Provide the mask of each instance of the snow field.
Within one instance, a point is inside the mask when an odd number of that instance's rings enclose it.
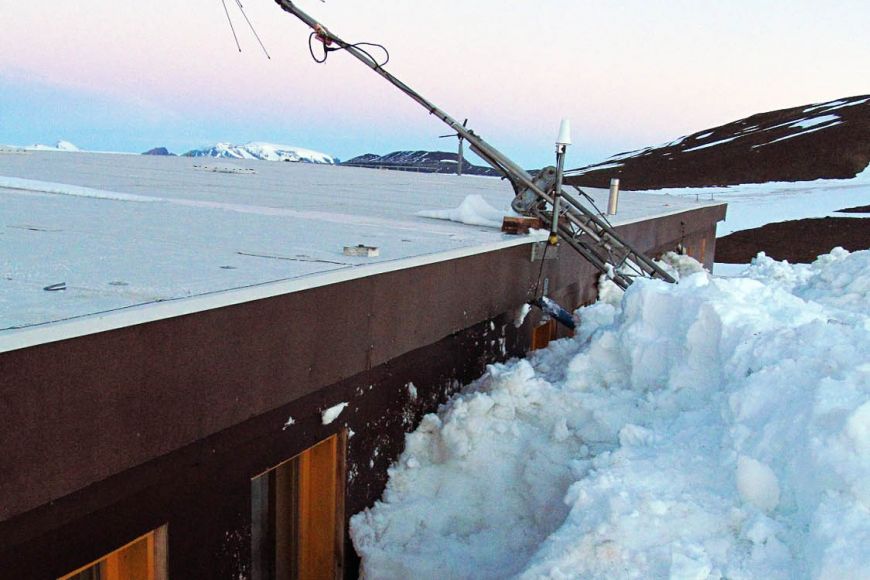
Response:
[[[671,261],[682,280],[676,285],[641,279],[624,294],[605,284],[600,302],[578,310],[580,324],[575,338],[557,341],[526,359],[495,365],[407,436],[405,452],[390,470],[390,480],[382,501],[351,519],[351,534],[367,578],[511,578],[870,578],[870,412],[870,251],[851,253],[838,249],[809,265],[790,265],[760,255],[739,278],[714,278],[686,258]]]
[[[870,193],[870,165],[852,179],[823,179],[801,182],[775,182],[717,187],[691,188],[678,188],[631,192],[625,192],[623,205],[634,192],[668,197],[718,201],[728,203],[726,220],[717,225],[717,238],[738,231],[760,227],[769,223],[830,216],[845,218],[850,217],[861,217],[860,214],[841,214],[837,210],[866,204]]]

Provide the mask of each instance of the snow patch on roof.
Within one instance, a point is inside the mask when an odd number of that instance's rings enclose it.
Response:
[[[498,210],[492,206],[481,196],[477,194],[473,194],[466,197],[457,208],[444,210],[427,210],[416,212],[418,216],[451,221],[471,225],[500,228],[504,215],[513,215],[513,212]]]

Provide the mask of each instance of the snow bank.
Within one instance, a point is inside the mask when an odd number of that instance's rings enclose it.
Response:
[[[123,193],[59,183],[4,176],[0,175],[0,187],[11,189],[44,193],[120,201],[147,202],[155,202],[164,201],[159,198]]]
[[[624,294],[579,310],[581,324],[574,339],[557,341],[526,359],[497,364],[407,436],[405,452],[392,469],[383,500],[351,520],[351,534],[368,578],[620,577],[671,578],[870,578],[870,408],[870,251],[849,253],[839,249],[809,265],[795,266],[760,256],[741,278],[714,278],[703,272],[688,275],[677,285],[640,280]]]
[[[501,228],[503,217],[509,214],[492,207],[480,194],[474,194],[466,197],[458,208],[442,210],[426,210],[418,212],[418,216],[452,221],[465,224]]]

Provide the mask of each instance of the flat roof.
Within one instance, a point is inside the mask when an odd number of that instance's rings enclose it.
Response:
[[[421,217],[419,211],[457,208],[468,195],[480,195],[494,208],[507,210],[514,195],[508,181],[493,178],[402,172],[315,164],[71,152],[28,152],[0,149],[0,246],[0,352],[65,338],[252,300],[383,272],[534,242],[542,236],[509,236],[494,228]],[[610,221],[616,225],[719,204],[668,196],[627,193],[622,196],[619,214]],[[360,244],[379,247],[378,257],[348,257],[342,248]],[[606,207],[606,191],[589,190],[600,207]]]

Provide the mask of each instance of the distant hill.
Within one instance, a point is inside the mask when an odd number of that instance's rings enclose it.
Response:
[[[148,150],[141,155],[162,156],[175,156],[175,154],[171,152],[165,147],[159,147]]]
[[[303,162],[307,163],[336,164],[336,159],[327,154],[298,147],[262,142],[251,142],[243,145],[236,145],[228,143],[219,143],[210,147],[188,151],[184,156],[189,157],[206,157],[236,159],[251,159],[271,161]]]
[[[26,150],[39,151],[51,151],[74,152],[79,152],[80,150],[77,146],[68,141],[62,140],[58,140],[54,146],[41,144],[37,144],[21,147]]]
[[[397,151],[385,155],[367,154],[356,157],[341,163],[342,165],[360,167],[431,173],[456,173],[458,158],[457,152],[422,151]],[[501,176],[501,174],[491,168],[474,165],[463,159],[463,174],[474,175]]]
[[[672,187],[696,187],[780,181],[801,181],[825,178],[852,178],[870,164],[870,94],[758,114],[714,128],[697,132],[663,145],[618,154],[603,162],[566,172],[566,183],[591,187],[607,187],[611,178],[620,178],[622,188],[633,190]]]

